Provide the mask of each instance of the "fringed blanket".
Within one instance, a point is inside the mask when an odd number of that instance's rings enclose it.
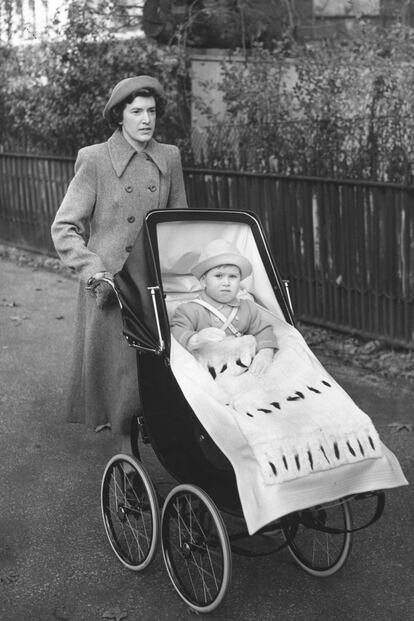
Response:
[[[283,412],[276,407],[273,413],[250,410],[252,418],[228,405],[229,393],[220,384],[225,382],[224,376],[216,380],[192,355],[172,338],[171,347],[171,368],[186,399],[208,433],[230,461],[235,472],[239,494],[248,530],[251,535],[265,525],[287,514],[354,494],[406,485],[407,481],[396,458],[384,445],[380,444],[384,456],[374,459],[370,458],[325,470],[313,470],[311,476],[300,476],[282,481],[274,476],[271,468],[265,459],[260,458],[261,449],[255,440],[262,438],[274,457],[274,445],[268,441],[266,422]],[[297,330],[285,322],[278,321],[276,328],[281,353],[289,345],[290,351],[298,352],[299,358],[308,357],[310,366],[331,386],[308,384],[312,387],[321,388],[320,394],[303,392],[303,384],[291,384],[292,376],[298,378],[293,371],[280,376],[280,386],[286,386],[285,396],[298,396],[298,400],[283,402],[287,412],[295,405],[303,406],[304,400],[295,391],[302,392],[310,401],[326,394],[333,388],[338,396],[338,404],[345,402],[349,399],[326,372],[314,356]],[[216,364],[219,371],[220,360],[213,354],[209,359],[208,365]],[[334,414],[343,409],[331,403]],[[294,440],[297,446],[299,429],[295,428]],[[254,433],[248,424],[255,422]],[[248,376],[244,372],[241,377],[247,382]],[[231,397],[236,405],[237,397]],[[269,480],[277,484],[269,485]],[[295,471],[296,461],[293,465]]]
[[[259,465],[266,485],[274,484],[360,461],[380,458],[382,454],[381,444],[377,433],[370,419],[324,369],[308,348],[302,347],[296,338],[286,337],[279,339],[280,348],[275,354],[271,365],[263,375],[255,376],[248,369],[255,352],[255,339],[251,336],[236,337],[228,336],[223,341],[209,344],[196,352],[197,360],[210,372],[221,392],[219,400],[238,413],[237,422]]]

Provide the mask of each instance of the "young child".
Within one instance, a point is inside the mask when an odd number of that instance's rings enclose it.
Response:
[[[196,265],[191,268],[191,272],[199,279],[204,290],[197,299],[183,303],[178,306],[170,323],[173,336],[182,345],[193,352],[207,343],[218,342],[229,336],[253,335],[256,340],[256,354],[249,368],[250,372],[259,376],[270,366],[277,344],[271,324],[266,322],[260,315],[259,311],[251,300],[237,298],[240,288],[240,282],[252,273],[252,267],[250,261],[241,255],[238,249],[225,240],[217,239],[210,242],[202,252]]]

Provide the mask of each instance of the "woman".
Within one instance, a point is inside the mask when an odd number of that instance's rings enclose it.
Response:
[[[121,451],[131,453],[130,432],[132,417],[139,414],[140,406],[137,381],[136,354],[127,344],[123,336],[121,314],[111,287],[105,282],[96,285],[96,281],[103,277],[110,278],[121,269],[140,231],[146,213],[151,209],[187,207],[180,154],[177,147],[156,142],[153,138],[156,116],[162,112],[163,94],[161,84],[151,76],[138,76],[124,79],[115,86],[104,110],[104,116],[116,129],[107,142],[86,147],[80,150],[75,165],[75,174],[52,225],[52,236],[57,252],[64,263],[78,272],[80,280],[74,342],[74,353],[70,380],[67,419],[72,422],[83,422],[97,430],[109,425],[121,439]]]

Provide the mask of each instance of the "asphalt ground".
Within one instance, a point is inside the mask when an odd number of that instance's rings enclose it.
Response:
[[[151,620],[182,620],[191,614],[172,588],[160,552],[145,572],[135,573],[128,570],[115,558],[106,538],[100,513],[100,483],[105,464],[118,448],[110,432],[95,433],[65,422],[62,416],[63,385],[68,368],[77,282],[58,273],[4,260],[0,262],[0,476],[0,621],[53,621],[57,619],[92,621],[103,619]],[[314,578],[301,570],[286,549],[276,554],[254,558],[233,555],[233,577],[228,593],[221,607],[208,616],[213,620],[274,621],[360,621],[412,621],[414,617],[414,503],[412,485],[388,491],[385,513],[378,523],[355,535],[352,553],[341,571],[327,579]],[[396,454],[409,481],[414,480],[413,384],[376,376],[317,351],[317,355],[358,404],[371,416],[385,444]],[[154,473],[156,483],[164,487],[171,484],[150,455],[147,466]]]

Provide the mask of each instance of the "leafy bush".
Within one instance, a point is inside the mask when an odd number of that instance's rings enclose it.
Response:
[[[0,142],[5,146],[32,151],[72,155],[82,146],[106,140],[112,131],[101,115],[113,86],[120,80],[131,75],[149,74],[158,78],[165,88],[167,103],[166,113],[158,123],[157,134],[162,140],[185,144],[190,128],[189,108],[189,88],[184,58],[178,47],[160,47],[143,38],[116,38],[108,20],[111,8],[108,0],[102,0],[96,12],[86,3],[75,1],[71,3],[68,21],[63,30],[59,19],[54,23],[55,36],[35,46],[18,48],[0,47],[0,66],[5,78],[0,86]]]
[[[386,32],[366,26],[358,39],[321,42],[296,47],[288,58],[282,49],[267,50],[259,46],[254,47],[246,63],[236,62],[231,55],[223,64],[221,89],[226,106],[226,118],[220,121],[202,102],[198,102],[201,111],[210,116],[211,126],[205,133],[202,154],[203,163],[212,166],[241,168],[259,171],[274,171],[278,173],[360,178],[410,183],[413,179],[414,151],[414,69],[412,61],[414,50],[414,30],[395,25]]]

